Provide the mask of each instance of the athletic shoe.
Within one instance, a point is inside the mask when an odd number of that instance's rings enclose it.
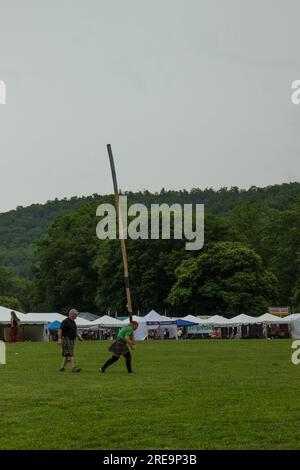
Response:
[[[65,367],[64,369],[63,367],[59,369],[60,372],[64,372],[65,371]]]
[[[81,368],[73,368],[72,371],[73,372],[77,373],[81,371]]]
[[[105,373],[105,369],[99,368],[99,372],[101,373]]]

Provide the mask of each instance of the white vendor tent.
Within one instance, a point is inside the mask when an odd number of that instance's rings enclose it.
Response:
[[[229,319],[229,320],[226,326],[237,326],[254,324],[255,322],[255,318],[248,315],[242,314],[241,314]]]
[[[63,322],[67,317],[59,313],[53,312],[55,313],[49,312],[51,313],[34,313],[30,312],[32,313],[28,313],[24,316],[30,321],[34,321],[43,322],[47,324],[56,321]],[[77,316],[76,320],[75,320],[77,327],[81,329],[92,327],[94,322],[92,322],[83,318]]]
[[[163,316],[152,310],[145,316],[139,318],[139,326],[135,333],[135,340],[144,340],[148,335],[148,330],[156,330],[159,336],[163,338],[164,329],[168,329],[169,333],[169,338],[177,338],[177,329],[176,320]]]
[[[11,315],[11,311],[14,311],[20,321],[20,326],[18,336],[19,340],[42,341],[46,340],[46,336],[45,321],[31,318],[24,314],[15,310],[9,309],[5,307],[0,307],[0,339],[7,341],[9,340],[9,327]]]
[[[53,322],[57,321],[61,322],[67,317],[63,315],[55,312],[39,313],[35,313],[31,312],[26,314],[27,319],[33,321],[41,321],[48,324]]]
[[[132,320],[137,322],[139,323],[143,317],[137,316],[138,315],[133,315],[132,318]],[[122,320],[123,326],[125,326],[129,324],[129,317],[126,318]]]
[[[289,323],[295,320],[296,320],[300,319],[300,314],[298,313],[294,314],[291,314],[282,318],[281,319],[281,320],[285,320],[286,323]]]
[[[269,312],[258,317],[254,317],[254,319],[255,323],[260,324],[264,323],[269,324],[288,324],[290,321],[287,317],[283,318],[281,318],[275,315],[270,314]]]
[[[28,320],[26,314],[24,314],[15,310],[9,309],[5,307],[0,306],[0,324],[5,324],[5,325],[10,323],[11,316],[11,312],[14,311],[21,322],[32,323],[34,323],[26,320]],[[42,323],[44,322],[40,322],[38,323]]]
[[[220,327],[218,328],[223,327],[230,326],[230,321],[226,318],[219,315],[214,315],[208,319],[208,323],[213,325],[215,328]]]
[[[91,326],[97,326],[107,328],[119,328],[124,326],[124,321],[119,320],[113,317],[107,316],[109,315],[105,315],[95,320],[92,323],[91,321]]]
[[[182,318],[184,320],[194,322],[198,324],[199,325],[211,325],[216,328],[218,327],[222,327],[231,326],[230,321],[226,318],[219,315],[215,315],[204,319],[191,315],[187,315],[186,317]]]
[[[202,324],[206,324],[207,322],[207,320],[198,318],[198,317],[192,315],[188,315],[182,318],[181,319],[186,321],[195,323],[199,325]]]
[[[300,339],[300,314],[292,314],[284,318],[287,321],[289,321],[290,327],[291,335],[293,339]]]

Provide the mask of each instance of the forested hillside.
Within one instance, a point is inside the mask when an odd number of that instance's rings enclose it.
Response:
[[[300,184],[292,183],[263,188],[252,188],[246,191],[235,188],[218,190],[162,191],[158,194],[152,194],[146,191],[139,193],[127,193],[130,202],[140,202],[148,206],[152,203],[205,203],[205,244],[201,251],[185,251],[185,240],[127,240],[128,256],[134,311],[144,313],[153,308],[163,313],[183,314],[220,314],[230,316],[240,313],[256,315],[263,313],[272,305],[291,306],[294,310],[300,307]],[[113,202],[113,196],[94,196],[83,198],[75,198],[22,208],[0,215],[0,304],[18,310],[63,311],[72,306],[84,311],[125,314],[126,310],[126,300],[123,277],[123,268],[118,240],[98,240],[95,231],[99,219],[96,215],[96,209],[100,202]]]
[[[27,277],[31,275],[30,267],[35,259],[34,253],[36,241],[46,235],[48,228],[54,219],[59,215],[71,213],[83,205],[93,202],[98,203],[112,200],[110,196],[101,196],[96,194],[88,197],[75,197],[68,199],[50,201],[45,204],[35,204],[28,207],[19,207],[15,210],[0,214],[0,266],[10,267],[18,273]],[[248,190],[241,190],[236,187],[230,188],[222,188],[216,191],[212,189],[197,189],[177,191],[167,191],[162,189],[160,193],[153,193],[146,191],[133,193],[125,192],[131,202],[140,202],[148,206],[153,203],[204,203],[207,211],[213,214],[225,214],[236,208],[240,207],[246,204],[260,204],[266,208],[272,208],[281,211],[286,210],[297,201],[300,196],[300,183],[290,183],[288,184],[276,185],[263,188],[252,187]]]

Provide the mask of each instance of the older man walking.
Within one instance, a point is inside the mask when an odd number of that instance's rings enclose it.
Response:
[[[62,345],[62,349],[63,361],[60,370],[61,372],[65,371],[65,367],[67,362],[71,361],[72,372],[79,372],[82,370],[76,366],[74,356],[74,351],[75,341],[77,336],[81,342],[83,340],[80,334],[77,333],[77,326],[75,322],[78,314],[77,310],[71,309],[69,312],[68,316],[61,324],[60,328],[58,332],[58,344]]]

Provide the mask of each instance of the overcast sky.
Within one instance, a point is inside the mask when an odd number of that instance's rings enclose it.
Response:
[[[1,162],[0,211],[64,196],[112,193],[112,186],[106,144],[111,143],[115,156],[119,185],[124,190],[149,190],[235,186],[247,188],[252,185],[262,186],[300,180],[300,107],[291,104],[291,81],[300,78],[300,2],[294,0],[7,0],[0,0],[0,78],[7,84],[7,105],[0,105],[0,154]]]

